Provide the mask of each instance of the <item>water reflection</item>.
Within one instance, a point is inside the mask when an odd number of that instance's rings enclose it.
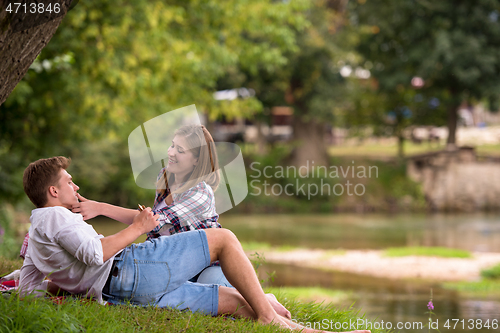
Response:
[[[500,214],[452,215],[420,215],[414,214],[390,216],[378,215],[337,214],[333,215],[232,215],[223,214],[219,220],[224,227],[233,231],[241,241],[252,242],[266,242],[272,245],[289,245],[298,247],[332,249],[379,249],[398,246],[442,246],[484,252],[500,252]],[[105,218],[99,218],[88,221],[101,233],[107,235],[114,233],[126,227],[124,224]]]
[[[395,246],[440,246],[458,248],[474,251],[491,252],[500,252],[500,215],[496,214],[458,215],[399,215],[395,216],[371,215],[338,214],[334,215],[222,215],[220,221],[223,226],[230,229],[238,236],[241,241],[265,242],[275,245],[288,245],[312,248],[330,249],[334,248],[355,249],[380,249]]]
[[[347,308],[354,302],[354,308],[360,309],[372,322],[391,322],[395,328],[397,322],[408,323],[421,322],[423,326],[428,320],[427,309],[426,305],[429,300],[431,287],[433,290],[433,299],[436,315],[433,320],[438,320],[441,332],[447,331],[458,332],[472,332],[467,327],[467,321],[471,319],[476,320],[480,319],[484,322],[489,319],[490,323],[495,319],[500,322],[500,300],[491,299],[491,300],[463,298],[456,292],[440,288],[439,285],[424,282],[392,280],[363,276],[349,273],[325,271],[288,265],[272,264],[266,264],[261,274],[264,278],[268,272],[276,271],[276,276],[273,282],[269,282],[271,286],[300,286],[319,287],[352,291],[350,298],[341,301],[336,305],[340,308]],[[453,324],[452,319],[465,319],[465,330],[458,326],[453,330],[445,329],[444,325],[449,318],[451,324]],[[421,332],[421,329],[403,329],[399,332]],[[490,329],[474,329],[473,332],[492,332],[491,326]]]

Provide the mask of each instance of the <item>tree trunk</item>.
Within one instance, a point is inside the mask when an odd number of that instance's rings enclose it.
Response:
[[[266,154],[267,150],[266,147],[267,141],[266,137],[263,132],[263,127],[264,125],[262,121],[256,119],[255,124],[255,125],[257,129],[257,136],[256,140],[257,152],[258,155],[262,155]]]
[[[448,149],[452,149],[456,148],[456,134],[458,117],[457,114],[458,104],[452,104],[449,109],[448,112],[448,125],[447,123],[449,133],[448,134],[447,143],[447,147]]]
[[[212,136],[214,136],[216,132],[216,128],[215,121],[212,121],[208,114],[206,110],[203,110],[204,119],[205,125],[204,125]]]
[[[4,102],[20,80],[24,77],[30,66],[44,47],[50,40],[70,7],[72,0],[48,1],[39,1],[45,8],[52,2],[51,7],[56,3],[61,4],[60,13],[55,13],[31,14],[28,6],[28,10],[24,13],[24,7],[15,5],[13,1],[0,0],[0,105]],[[8,12],[7,7],[10,3],[12,12]],[[24,1],[17,1],[20,3],[27,3]],[[18,13],[14,13],[17,8]],[[79,1],[75,0],[75,4]]]
[[[302,121],[299,116],[294,116],[292,120],[292,124],[294,141],[297,145],[294,149],[291,156],[291,164],[297,167],[306,166],[311,171],[311,166],[327,166],[329,165],[324,137],[325,127],[324,123],[319,123],[313,119],[308,122]]]
[[[398,140],[398,158],[402,159],[404,156],[404,141],[405,139],[403,133],[402,132],[397,135]]]

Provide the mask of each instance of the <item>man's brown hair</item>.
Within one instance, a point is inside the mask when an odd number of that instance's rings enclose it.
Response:
[[[25,170],[23,176],[23,186],[25,192],[33,204],[38,208],[44,207],[48,202],[47,193],[48,187],[57,185],[60,178],[59,173],[61,169],[67,169],[71,162],[71,160],[62,156],[55,157],[44,159],[40,159],[29,164],[29,165]]]

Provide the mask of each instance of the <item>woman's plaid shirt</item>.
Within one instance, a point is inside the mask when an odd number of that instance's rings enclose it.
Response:
[[[217,228],[221,228],[221,225],[217,222],[219,217],[215,209],[215,200],[212,188],[203,181],[195,186],[184,192],[179,194],[173,194],[173,204],[158,208],[162,202],[167,196],[171,192],[167,191],[162,195],[156,194],[155,202],[153,207],[153,211],[160,216],[158,220],[160,222],[158,226],[148,233],[148,238],[155,238],[160,236],[159,232],[162,227],[167,224],[172,224],[168,231],[171,235],[176,233],[198,229]]]

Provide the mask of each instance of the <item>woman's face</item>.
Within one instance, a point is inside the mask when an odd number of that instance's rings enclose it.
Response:
[[[172,145],[168,149],[168,157],[167,171],[174,174],[176,176],[176,180],[183,181],[186,175],[187,175],[193,171],[195,165],[197,164],[198,160],[192,153],[188,148],[184,137],[176,135],[172,141]]]

